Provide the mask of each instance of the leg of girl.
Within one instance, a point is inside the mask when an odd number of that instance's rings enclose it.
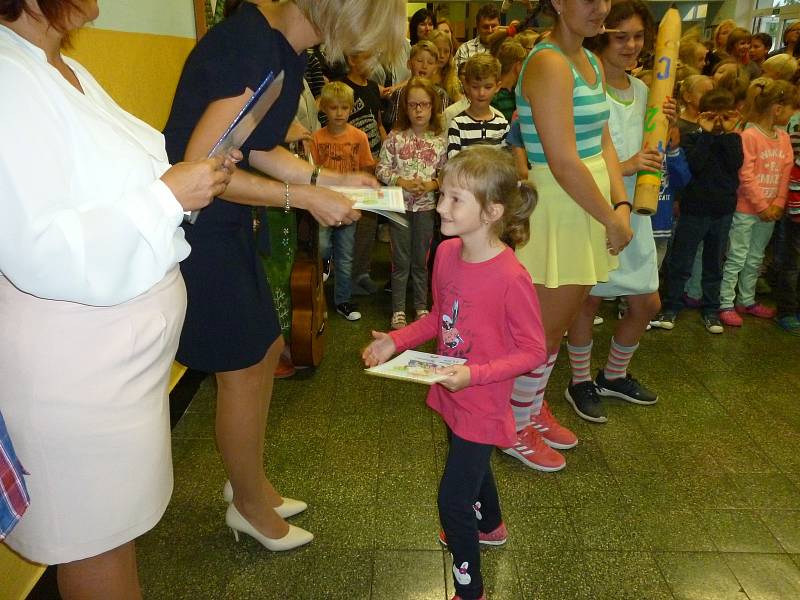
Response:
[[[433,210],[413,212],[410,224],[411,232],[411,276],[415,310],[417,319],[421,316],[420,311],[428,312],[428,259],[432,240],[434,223]]]
[[[392,261],[391,268],[392,312],[391,329],[400,329],[407,324],[406,307],[407,286],[411,262],[411,227],[404,227],[394,222],[390,222],[391,255]],[[410,224],[413,220],[413,213],[405,212]]]
[[[483,597],[483,583],[480,567],[479,531],[490,532],[498,528],[502,522],[498,498],[490,463],[493,446],[466,441],[448,430],[450,443],[447,460],[439,488],[438,505],[440,519],[453,559],[454,582],[457,598],[464,600],[475,600]]]
[[[607,421],[606,413],[598,395],[591,373],[591,354],[593,342],[592,323],[601,302],[601,297],[589,295],[569,329],[569,334],[567,348],[572,371],[572,378],[569,386],[565,391],[565,398],[580,417],[590,422],[603,423]]]
[[[660,311],[660,300],[657,292],[626,296],[629,308],[615,330],[605,368],[598,373],[595,383],[599,395],[619,398],[636,404],[649,405],[657,402],[657,395],[648,389],[627,373],[628,366],[650,321]]]
[[[502,450],[506,453],[517,458],[527,466],[541,471],[556,471],[564,468],[566,461],[561,455],[550,447],[561,440],[567,448],[578,444],[574,434],[556,422],[544,400],[544,393],[557,357],[560,344],[564,333],[571,325],[588,295],[590,286],[567,285],[556,288],[548,288],[540,284],[536,284],[548,349],[548,362],[532,372],[515,380],[511,401],[518,432],[517,445]],[[548,431],[542,433],[539,426],[534,426],[534,418],[538,425],[545,419]]]

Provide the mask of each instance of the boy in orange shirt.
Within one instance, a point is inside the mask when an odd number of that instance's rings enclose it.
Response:
[[[320,98],[320,110],[327,116],[327,124],[312,135],[312,155],[317,165],[341,172],[372,171],[375,165],[366,133],[347,123],[352,110],[354,101],[353,89],[341,82],[333,82],[324,85]],[[352,322],[361,318],[356,305],[351,302],[352,290],[351,276],[356,223],[331,228],[320,226],[320,250],[324,260],[331,260],[331,236],[333,248],[335,286],[334,284],[334,301],[337,312]]]

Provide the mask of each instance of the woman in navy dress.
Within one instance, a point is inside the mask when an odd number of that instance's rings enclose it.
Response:
[[[358,173],[341,175],[325,169],[318,171],[280,147],[297,109],[308,48],[322,42],[333,59],[345,48],[350,52],[375,52],[391,58],[401,45],[405,26],[405,3],[400,0],[291,0],[282,2],[226,0],[227,18],[209,31],[190,54],[181,77],[165,131],[168,153],[173,160],[205,156],[269,71],[285,73],[281,95],[242,148],[244,157],[225,194],[200,213],[195,225],[184,225],[193,252],[181,266],[188,292],[188,309],[177,358],[192,369],[215,373],[218,387],[216,427],[217,442],[232,487],[225,486],[230,503],[225,520],[234,531],[247,533],[271,550],[284,550],[307,543],[313,536],[283,519],[305,509],[305,503],[280,496],[266,477],[263,465],[265,430],[274,372],[284,342],[254,242],[251,211],[253,206],[288,206],[308,210],[323,226],[350,224],[361,216],[346,197],[316,185],[378,185],[373,177]]]

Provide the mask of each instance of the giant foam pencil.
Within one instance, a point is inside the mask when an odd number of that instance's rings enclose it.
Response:
[[[667,10],[660,24],[657,35],[653,70],[654,74],[650,88],[644,126],[644,135],[643,144],[645,148],[656,148],[663,153],[666,149],[668,133],[668,121],[662,109],[665,100],[673,92],[678,59],[678,50],[681,33],[681,20],[678,11],[674,6]],[[638,214],[651,215],[656,212],[662,172],[648,171],[639,171],[637,178],[634,199],[634,209]]]

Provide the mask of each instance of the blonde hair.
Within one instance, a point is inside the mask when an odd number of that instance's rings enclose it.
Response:
[[[731,19],[726,19],[721,21],[714,30],[712,38],[714,45],[715,49],[725,50],[719,47],[718,38],[721,30],[726,27],[733,29],[737,27],[735,20]]]
[[[527,46],[533,47],[538,40],[541,35],[535,31],[530,29],[527,29],[515,35],[513,39],[521,44],[527,50]],[[529,41],[529,44],[524,43]]]
[[[499,238],[513,247],[523,246],[530,238],[530,216],[537,203],[538,196],[534,185],[527,181],[519,181],[513,157],[506,151],[494,146],[482,145],[472,145],[448,160],[442,170],[440,177],[441,182],[453,181],[460,187],[469,190],[480,204],[482,212],[486,212],[493,203],[504,207],[503,215],[493,226],[494,232]]]
[[[420,40],[410,48],[409,60],[412,59],[421,52],[428,52],[438,63],[438,58],[439,54],[438,49],[433,42],[428,39]]]
[[[314,26],[320,31],[327,57],[333,62],[341,60],[346,52],[351,55],[369,51],[381,56],[382,61],[388,65],[398,66],[402,56],[402,49],[405,41],[406,19],[406,2],[402,0],[302,0],[291,0]]]
[[[688,94],[692,93],[701,82],[709,81],[713,84],[713,79],[708,76],[700,74],[693,74],[688,76],[681,82],[679,98],[680,102],[684,106],[688,104],[685,97]]]
[[[337,81],[326,83],[323,87],[321,92],[319,101],[320,109],[324,110],[331,102],[345,102],[352,107],[354,103],[354,96],[353,89],[342,82]]]
[[[762,64],[762,70],[768,70],[774,73],[777,79],[788,81],[792,81],[798,68],[798,60],[787,54],[781,53],[765,60]]]
[[[481,53],[470,58],[465,62],[464,75],[465,81],[476,81],[493,78],[497,81],[500,81],[501,69],[500,62],[494,57],[487,53]]]
[[[765,77],[759,77],[752,82],[748,88],[744,113],[746,121],[752,121],[763,115],[773,106],[777,104],[784,105],[795,103],[796,87],[785,80],[775,80]]]
[[[446,40],[450,47],[450,53],[447,62],[440,70],[439,74],[440,80],[440,84],[447,94],[450,102],[455,102],[461,95],[461,84],[458,78],[457,72],[453,58],[455,47],[452,37],[445,32],[440,30],[434,30],[429,35],[427,39],[436,46],[436,41],[440,38]]]
[[[501,66],[501,75],[508,73],[516,63],[523,61],[527,55],[527,51],[519,42],[514,39],[510,39],[503,42],[500,47],[497,54],[497,58]]]
[[[686,38],[681,38],[679,48],[679,58],[682,64],[688,66],[695,68],[699,71],[701,68],[697,60],[697,51],[699,47],[707,50],[706,46],[699,41],[699,40],[688,37]]]
[[[409,91],[413,89],[421,89],[427,94],[431,102],[431,116],[429,121],[428,130],[437,135],[441,134],[443,129],[442,120],[442,111],[441,100],[431,81],[426,78],[420,77],[412,77],[400,92],[394,126],[394,130],[404,131],[411,127],[407,104]]]

